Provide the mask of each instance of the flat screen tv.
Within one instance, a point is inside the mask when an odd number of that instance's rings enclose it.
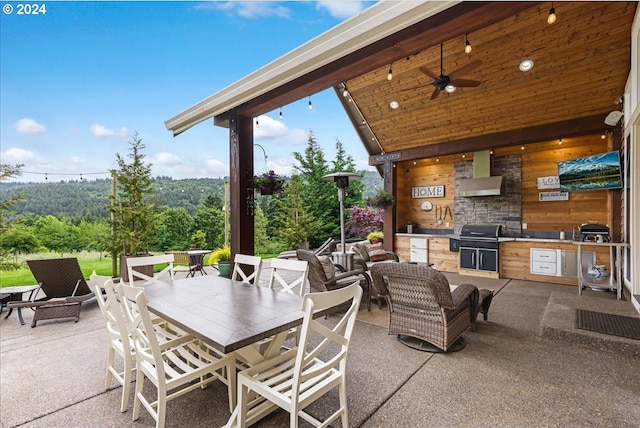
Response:
[[[560,188],[560,192],[571,192],[622,188],[622,181],[620,156],[618,151],[609,152],[575,159],[566,161],[557,162]]]

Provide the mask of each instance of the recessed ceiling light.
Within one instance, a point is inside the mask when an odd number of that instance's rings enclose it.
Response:
[[[445,91],[448,93],[452,93],[456,91],[456,86],[450,84],[445,87]]]
[[[399,104],[398,102],[394,100],[389,103],[389,105],[391,109],[395,109],[399,108]]]
[[[533,68],[534,64],[534,61],[529,59],[524,59],[519,65],[519,69],[524,72],[528,72],[529,71]]]

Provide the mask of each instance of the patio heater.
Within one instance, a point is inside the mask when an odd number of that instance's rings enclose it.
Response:
[[[337,172],[335,173],[326,175],[322,177],[322,180],[327,181],[334,181],[335,186],[338,190],[338,197],[340,209],[341,250],[332,253],[334,263],[343,266],[348,271],[353,270],[353,259],[355,253],[346,251],[344,207],[344,202],[346,195],[346,189],[348,186],[350,181],[360,180],[362,177],[354,173],[346,172]]]

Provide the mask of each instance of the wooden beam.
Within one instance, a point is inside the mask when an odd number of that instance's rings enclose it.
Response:
[[[581,118],[560,122],[507,131],[493,134],[484,135],[409,149],[394,153],[400,153],[400,157],[403,161],[428,158],[475,151],[492,149],[532,143],[560,138],[565,138],[600,133],[603,129],[611,128],[603,124],[603,115],[598,115],[590,117]],[[369,160],[369,165],[379,165],[385,162],[378,159],[378,155],[370,155]]]
[[[254,173],[253,156],[253,118],[240,115],[234,110],[231,115],[229,124],[230,150],[230,196],[231,218],[231,242],[232,256],[238,253],[254,255],[254,221],[252,204],[253,200],[252,178]]]

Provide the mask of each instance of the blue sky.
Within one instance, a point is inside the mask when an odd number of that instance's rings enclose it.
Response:
[[[228,176],[228,132],[208,120],[176,137],[163,126],[165,120],[247,75],[369,6],[371,2],[349,1],[325,2],[175,2],[153,1],[125,2],[47,2],[45,15],[18,15],[18,2],[2,2],[14,6],[10,14],[4,8],[0,20],[0,162],[11,164],[24,164],[21,181],[45,181],[45,177],[53,181],[108,177],[107,171],[116,167],[115,154],[126,155],[131,135],[136,131],[146,145],[145,152],[154,176],[165,175],[177,178]],[[310,130],[324,149],[327,161],[334,159],[336,138],[341,141],[360,169],[370,169],[366,153],[333,90],[312,95],[313,109],[309,111],[307,98],[282,107],[283,119],[278,118],[279,110],[260,117],[254,140],[266,150],[267,160],[259,146],[254,149],[256,173],[272,169],[286,176],[292,172],[292,152],[304,152]]]

